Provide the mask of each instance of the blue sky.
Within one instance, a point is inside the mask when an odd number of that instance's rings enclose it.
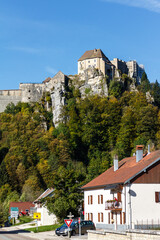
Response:
[[[28,82],[40,83],[48,77],[52,77],[60,70],[65,74],[77,74],[77,61],[86,50],[90,50],[96,48],[100,48],[110,60],[116,57],[125,61],[132,60],[136,60],[140,64],[144,64],[146,72],[150,81],[155,82],[156,78],[160,83],[160,0],[70,0],[0,0],[0,90],[5,89],[19,89],[19,83]]]

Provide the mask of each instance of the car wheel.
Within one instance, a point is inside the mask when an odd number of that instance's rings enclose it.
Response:
[[[72,233],[73,236],[77,235],[76,234],[75,230],[73,230]]]

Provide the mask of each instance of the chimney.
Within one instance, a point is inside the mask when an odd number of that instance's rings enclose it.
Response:
[[[150,154],[150,145],[148,145],[148,154]]]
[[[141,145],[137,145],[136,148],[136,162],[139,162],[143,157],[143,147],[145,146]]]
[[[97,49],[94,49],[94,53],[98,52],[97,51]]]
[[[118,156],[116,154],[114,157],[114,171],[117,171],[118,169]]]

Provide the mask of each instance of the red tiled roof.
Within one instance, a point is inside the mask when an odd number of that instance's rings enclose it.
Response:
[[[39,201],[41,199],[46,197],[51,194],[54,190],[53,188],[49,188],[39,196],[34,202],[35,203]]]
[[[20,213],[21,211],[24,212],[25,212],[28,208],[29,212],[31,207],[36,207],[34,206],[36,205],[31,202],[11,202],[9,206],[9,211],[11,211],[11,207],[18,207]]]
[[[93,50],[89,50],[84,53],[79,59],[78,61],[82,61],[87,59],[98,58],[102,58],[106,59],[107,63],[108,63],[112,65],[110,61],[109,60],[102,51],[101,49],[95,49]]]
[[[147,168],[151,165],[160,160],[160,150],[158,150],[153,152],[143,157],[143,159],[138,162],[136,162],[136,156],[131,157],[123,159],[124,160],[119,161],[119,167],[117,171],[114,171],[114,167],[109,168],[109,169],[91,181],[82,187],[82,189],[92,188],[97,187],[104,186],[112,184],[121,183],[125,183],[130,180],[137,175]]]

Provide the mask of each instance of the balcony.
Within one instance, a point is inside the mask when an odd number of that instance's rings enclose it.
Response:
[[[105,203],[105,210],[118,211],[122,211],[122,202],[113,200],[107,200]]]

